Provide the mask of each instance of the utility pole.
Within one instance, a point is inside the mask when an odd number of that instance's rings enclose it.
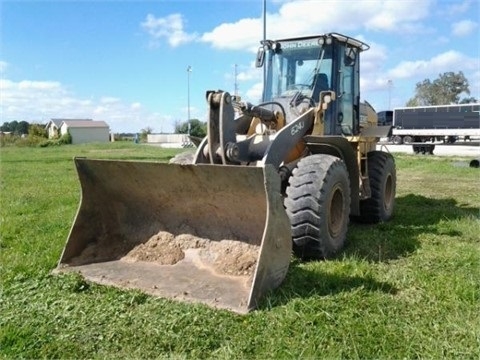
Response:
[[[266,37],[266,0],[263,0],[263,42],[265,45]],[[265,87],[266,79],[266,62],[264,62],[263,67],[263,83]],[[263,96],[265,96],[265,89],[263,89]],[[261,99],[264,101],[265,101],[265,99]]]
[[[187,71],[187,101],[188,103],[187,108],[187,112],[188,114],[187,119],[188,135],[190,135],[190,125],[191,127],[190,120],[190,75],[192,71],[192,67],[189,65],[188,64]]]

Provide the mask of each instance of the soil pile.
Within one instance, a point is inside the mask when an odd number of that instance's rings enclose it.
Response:
[[[253,274],[259,253],[259,246],[253,245],[238,241],[232,240],[212,241],[188,234],[182,234],[175,236],[169,232],[161,231],[150,238],[147,242],[140,244],[135,247],[124,256],[122,260],[130,262],[142,261],[153,262],[160,265],[173,265],[185,258],[185,251],[189,249],[199,249],[198,253],[200,260],[205,267],[212,267],[215,272],[227,275],[249,275]]]

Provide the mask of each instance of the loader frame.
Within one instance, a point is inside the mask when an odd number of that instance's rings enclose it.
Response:
[[[335,33],[318,36],[263,42],[257,58],[259,67],[266,61],[267,75],[262,104],[253,105],[220,90],[206,92],[208,108],[208,134],[199,144],[191,162],[167,164],[156,162],[123,161],[76,158],[75,162],[82,190],[81,202],[56,272],[77,272],[87,279],[102,284],[139,290],[156,296],[206,304],[210,306],[245,313],[259,306],[263,297],[281,284],[287,274],[292,251],[303,260],[332,257],[343,248],[350,216],[364,217],[367,221],[385,221],[392,215],[395,190],[395,169],[392,156],[375,150],[377,139],[389,130],[377,127],[375,114],[372,107],[362,119],[359,91],[359,53],[369,47],[363,42]],[[313,79],[311,87],[300,80],[306,76]]]

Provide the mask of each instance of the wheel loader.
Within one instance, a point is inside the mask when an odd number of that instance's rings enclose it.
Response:
[[[82,190],[82,199],[56,272],[74,271],[93,282],[130,289],[137,289],[159,297],[189,302],[198,302],[244,314],[257,306],[264,295],[281,284],[287,273],[292,254],[304,260],[326,259],[337,255],[344,245],[350,218],[371,223],[387,221],[393,214],[396,183],[395,163],[390,154],[376,150],[377,141],[388,134],[390,127],[378,127],[375,111],[369,104],[360,102],[360,53],[370,47],[361,41],[337,33],[261,42],[255,65],[266,68],[262,102],[254,105],[220,90],[207,91],[208,119],[207,136],[199,142],[195,154],[182,163],[142,162],[76,158],[75,162]]]

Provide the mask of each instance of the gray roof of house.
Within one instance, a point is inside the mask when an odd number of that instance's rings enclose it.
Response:
[[[63,120],[61,124],[65,123],[66,126],[70,128],[109,128],[108,124],[104,121],[83,120]]]
[[[92,119],[76,119],[58,118],[51,118],[49,123],[47,124],[47,128],[51,121],[52,122],[57,126],[55,127],[60,127],[62,123],[62,122],[67,121],[92,121]]]

